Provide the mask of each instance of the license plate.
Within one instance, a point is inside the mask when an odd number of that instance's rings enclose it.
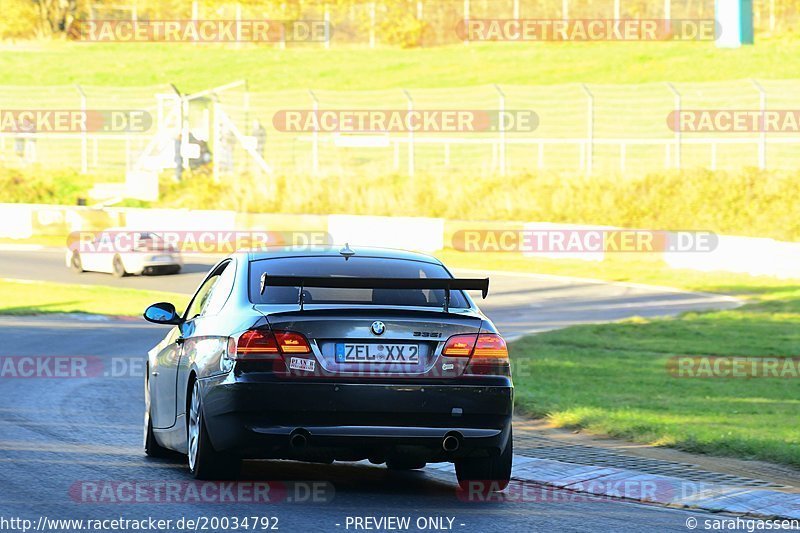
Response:
[[[299,358],[291,357],[289,367],[291,369],[307,371],[315,371],[315,361],[310,359]]]
[[[172,259],[171,256],[167,255],[158,255],[160,256],[156,256],[152,259],[155,261],[162,261],[164,262],[169,261]]]
[[[413,344],[376,344],[354,343],[337,343],[336,348],[335,355],[337,363],[378,363],[415,364],[419,363],[419,345]]]

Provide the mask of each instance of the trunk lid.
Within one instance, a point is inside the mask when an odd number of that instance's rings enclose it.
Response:
[[[469,358],[444,357],[440,355],[447,339],[455,334],[476,334],[480,332],[483,320],[481,314],[469,309],[459,309],[447,313],[431,308],[353,308],[308,306],[302,311],[296,310],[280,312],[268,312],[262,309],[272,329],[301,333],[308,339],[312,353],[305,355],[284,355],[288,374],[293,377],[352,378],[400,378],[404,380],[425,379],[437,379],[461,376]]]

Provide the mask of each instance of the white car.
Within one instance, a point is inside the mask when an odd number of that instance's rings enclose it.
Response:
[[[182,258],[180,252],[173,246],[166,244],[158,234],[150,232],[130,231],[119,229],[110,229],[99,233],[91,242],[76,243],[68,248],[66,254],[66,266],[77,273],[88,271],[110,273],[117,277],[122,277],[129,274],[177,274],[182,268]],[[121,242],[126,244],[120,246]]]

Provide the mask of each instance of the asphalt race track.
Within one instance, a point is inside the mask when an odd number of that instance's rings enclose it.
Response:
[[[451,517],[455,531],[685,531],[686,512],[623,503],[483,502],[463,501],[456,493],[454,480],[448,483],[433,479],[423,472],[395,474],[380,466],[338,464],[315,465],[286,462],[253,462],[246,465],[241,479],[284,482],[303,481],[322,483],[323,501],[223,504],[211,500],[198,502],[182,492],[177,497],[189,503],[152,503],[153,496],[140,503],[119,503],[130,495],[119,483],[150,484],[161,481],[189,482],[190,478],[182,460],[152,460],[144,457],[141,447],[143,397],[141,367],[134,363],[162,335],[162,328],[127,322],[92,322],[63,319],[0,318],[0,330],[7,352],[20,356],[94,356],[121,363],[106,364],[101,376],[81,378],[0,379],[0,460],[3,474],[0,486],[0,515],[26,517],[36,523],[41,515],[53,519],[108,519],[116,517],[174,519],[185,517],[267,515],[277,517],[282,531],[343,531],[348,516]],[[106,489],[93,490],[101,482]],[[297,490],[301,500],[305,492]]]
[[[77,361],[90,362],[69,377],[0,378],[0,517],[31,519],[31,527],[53,531],[76,531],[80,526],[58,527],[48,521],[56,519],[138,519],[173,520],[167,530],[178,531],[177,520],[199,520],[198,530],[231,531],[234,518],[239,518],[239,529],[258,530],[277,525],[280,531],[508,531],[686,531],[687,520],[703,520],[710,515],[624,503],[572,501],[568,493],[555,493],[545,502],[508,495],[490,502],[470,500],[456,490],[455,480],[442,480],[426,472],[394,473],[381,466],[361,464],[313,465],[279,461],[247,462],[238,485],[212,489],[192,483],[182,458],[155,460],[145,458],[141,446],[142,435],[144,355],[166,332],[166,328],[133,321],[75,319],[70,317],[0,317],[3,358],[48,356],[47,366],[59,356],[67,367]],[[520,275],[494,275],[491,294],[483,307],[507,336],[579,322],[613,320],[636,314],[649,316],[705,307],[736,305],[728,300],[708,300],[702,295]],[[55,252],[0,252],[0,277],[90,283],[191,292],[208,265],[198,262],[178,276],[115,279],[101,274],[74,275],[63,266],[63,255]],[[408,529],[366,520],[410,517]],[[45,366],[37,374],[62,372],[64,368]],[[243,527],[243,518],[256,516],[257,523]],[[227,518],[227,525],[205,520]]]
[[[692,310],[736,307],[739,303],[732,298],[649,287],[603,283],[586,280],[539,275],[488,273],[480,271],[455,271],[456,275],[491,278],[489,297],[482,302],[476,295],[478,305],[490,316],[506,338],[512,340],[523,334],[557,328],[579,323],[588,323],[618,320],[636,315],[646,317],[670,315]],[[215,260],[186,255],[183,271],[179,275],[156,276],[129,276],[119,279],[108,274],[85,272],[77,275],[64,266],[64,250],[43,250],[39,251],[0,251],[0,278],[53,281],[54,282],[104,285],[175,292],[192,295]],[[175,301],[176,306],[180,307],[186,303]]]

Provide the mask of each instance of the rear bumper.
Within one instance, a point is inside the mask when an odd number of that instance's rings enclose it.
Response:
[[[122,258],[126,272],[133,274],[152,273],[162,271],[179,270],[183,263],[182,259],[179,255],[173,254],[163,254],[163,257],[156,254],[133,253],[124,255]]]
[[[349,460],[372,459],[379,462],[395,456],[411,456],[430,462],[499,454],[506,444],[510,431],[513,408],[513,387],[509,381],[504,385],[413,385],[358,383],[299,382],[295,381],[243,382],[229,376],[223,380],[202,380],[204,414],[212,443],[216,449],[251,458],[299,458]],[[455,436],[459,443],[458,450],[445,451],[441,445],[447,435]],[[294,434],[303,434],[306,445],[302,448],[294,447],[290,443]]]

